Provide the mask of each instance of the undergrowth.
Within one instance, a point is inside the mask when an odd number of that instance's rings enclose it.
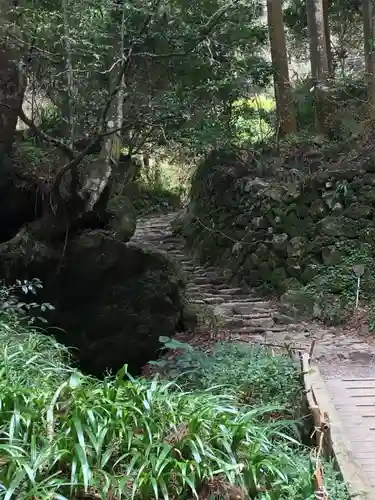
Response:
[[[299,289],[289,291],[285,296],[292,297],[292,308],[287,303],[286,312],[291,312],[294,306],[296,314],[307,317],[322,320],[329,325],[336,325],[343,324],[352,317],[356,310],[357,287],[358,289],[358,306],[366,304],[369,310],[369,332],[374,331],[375,325],[373,318],[375,314],[374,296],[375,292],[375,281],[373,273],[373,268],[375,257],[373,244],[364,243],[351,245],[347,242],[338,242],[329,249],[329,260],[324,264],[316,265],[316,274],[310,283]],[[360,279],[358,284],[358,271]]]
[[[150,499],[229,498],[280,499],[314,499],[312,463],[308,450],[284,430],[295,426],[293,421],[265,419],[265,415],[278,409],[270,404],[256,407],[238,403],[238,398],[230,391],[219,392],[210,387],[216,376],[208,373],[198,390],[190,379],[190,389],[155,377],[151,380],[130,378],[124,367],[116,376],[98,380],[70,367],[68,351],[30,323],[20,307],[0,309],[0,342],[2,346],[0,361],[0,497],[5,500],[18,499]],[[347,499],[345,490],[328,463],[325,469],[330,494],[337,500]],[[260,384],[261,376],[259,372],[253,380]],[[265,400],[272,401],[273,388]],[[237,385],[237,380],[231,380],[232,385]]]
[[[205,352],[182,343],[173,340],[166,345],[180,349],[182,353],[168,365],[164,366],[170,378],[178,378],[178,383],[188,390],[206,390],[210,388],[216,393],[222,392],[224,387],[226,393],[236,395],[240,401],[254,407],[272,404],[299,414],[302,405],[301,390],[299,379],[299,366],[287,355],[272,356],[265,347],[237,343],[219,343],[209,352]],[[163,361],[157,363],[163,366]]]

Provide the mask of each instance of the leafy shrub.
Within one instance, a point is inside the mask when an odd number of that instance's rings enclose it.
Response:
[[[2,329],[1,339],[5,354],[1,360],[0,399],[1,403],[0,424],[0,498],[43,496],[48,498],[59,493],[59,498],[69,498],[80,490],[98,491],[98,498],[106,498],[110,493],[128,498],[167,498],[168,494],[178,498],[187,493],[198,490],[214,476],[222,483],[255,490],[277,484],[280,490],[286,487],[293,464],[288,446],[277,446],[273,438],[279,434],[280,425],[261,424],[258,417],[267,410],[238,409],[232,396],[182,392],[172,384],[158,381],[123,380],[124,371],[115,378],[97,381],[65,367],[62,363],[61,348],[51,340],[36,333],[10,336]]]
[[[140,217],[154,212],[159,213],[167,212],[180,207],[180,196],[159,186],[158,188],[151,187],[139,181],[135,183],[127,185],[122,191],[122,194],[127,195],[132,202],[138,216]]]
[[[349,80],[336,80],[331,90],[330,99],[330,113],[329,122],[331,133],[331,139],[338,140],[344,140],[366,129],[367,123],[364,117],[367,116],[368,106],[366,95],[366,89],[363,80]],[[296,103],[297,120],[298,130],[303,134],[314,132],[315,115],[314,102],[314,95],[311,89],[311,82],[308,80],[301,80],[296,84],[293,92],[293,96]]]
[[[42,165],[47,161],[48,157],[48,152],[44,149],[36,145],[33,140],[27,140],[29,141],[24,141],[19,144],[19,148],[20,156],[24,159],[26,163],[36,167],[40,167]]]
[[[40,126],[43,131],[53,136],[64,136],[64,124],[62,115],[58,107],[51,103],[48,103],[43,106],[41,110],[40,117]]]

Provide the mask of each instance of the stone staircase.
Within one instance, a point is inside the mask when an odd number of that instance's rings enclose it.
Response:
[[[147,247],[152,247],[165,252],[172,258],[179,262],[185,272],[188,282],[187,291],[189,302],[207,307],[217,319],[225,337],[237,341],[267,344],[281,347],[285,345],[306,350],[310,348],[312,341],[315,340],[314,359],[319,362],[320,369],[330,375],[333,369],[338,373],[343,370],[346,375],[350,369],[353,375],[360,376],[362,372],[367,372],[362,376],[369,376],[369,367],[375,367],[375,349],[371,344],[351,332],[325,327],[315,323],[295,322],[280,312],[277,303],[256,296],[248,286],[232,286],[225,277],[225,270],[214,267],[204,267],[198,264],[185,246],[184,239],[173,234],[170,222],[176,217],[175,213],[147,217],[138,221],[136,232],[131,242]],[[375,372],[375,368],[371,368],[371,375]]]
[[[170,224],[176,214],[169,214],[150,217],[138,221],[137,230],[131,241],[146,247],[152,247],[165,252],[180,264],[187,278],[187,293],[189,301],[195,304],[210,307],[213,315],[219,319],[221,329],[227,332],[231,339],[247,341],[251,338],[251,342],[264,343],[273,342],[282,343],[295,342],[297,329],[299,333],[298,338],[301,347],[309,345],[311,341],[302,324],[282,324],[285,320],[285,316],[281,314],[275,304],[254,295],[252,291],[246,286],[240,287],[229,284],[225,276],[225,270],[214,267],[204,267],[196,263],[185,247],[185,243],[183,239],[173,234]]]

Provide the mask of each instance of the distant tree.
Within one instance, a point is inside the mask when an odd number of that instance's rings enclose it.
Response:
[[[361,71],[361,63],[363,56],[362,13],[362,0],[323,0],[323,12],[326,42],[328,66],[330,77],[339,71],[342,78]],[[307,62],[306,56],[309,39],[307,24],[307,7],[306,0],[289,0],[284,10],[284,19],[287,36],[287,46],[292,55],[299,61]]]
[[[329,15],[329,0],[323,0],[323,12],[324,24],[326,44],[328,69],[329,77],[333,77],[334,72],[332,47],[331,36],[330,24]]]
[[[267,8],[269,35],[270,41],[276,104],[279,132],[280,135],[285,135],[295,133],[297,129],[296,120],[296,113],[291,91],[284,29],[282,5],[282,0],[267,0]]]
[[[326,31],[325,27],[324,16],[323,0],[306,0],[307,19],[309,36],[311,69],[312,83],[314,88],[316,127],[317,133],[325,133],[327,124],[327,116],[329,112],[328,105],[328,85],[329,69],[327,51]]]
[[[367,90],[368,100],[370,107],[369,111],[371,118],[375,118],[375,9],[373,0],[363,0],[362,4],[363,16],[364,51],[365,59],[365,74]]]

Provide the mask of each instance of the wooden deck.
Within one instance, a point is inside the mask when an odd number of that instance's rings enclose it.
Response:
[[[348,378],[324,380],[316,366],[311,364],[311,372],[310,379],[314,394],[321,410],[328,414],[331,426],[331,432],[333,447],[336,459],[349,490],[350,498],[359,499],[375,500],[375,378]]]

